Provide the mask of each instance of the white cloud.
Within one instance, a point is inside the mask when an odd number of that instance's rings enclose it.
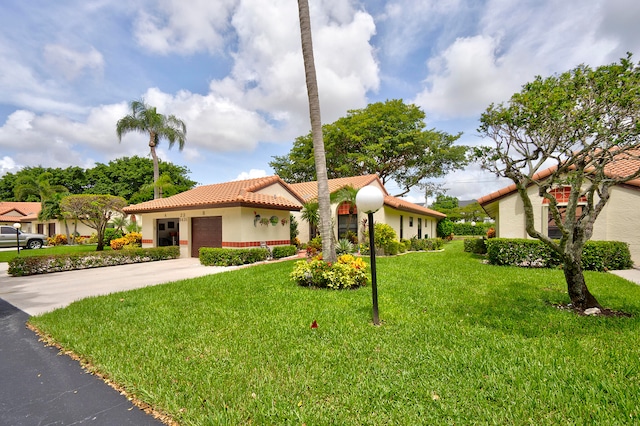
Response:
[[[8,156],[3,156],[0,160],[0,176],[4,176],[7,173],[12,173],[17,171],[23,167],[23,166],[17,164],[14,159]]]
[[[566,2],[516,3],[506,0],[493,0],[488,3],[479,19],[478,35],[458,38],[428,61],[424,90],[416,96],[415,101],[434,117],[466,117],[479,114],[492,102],[506,101],[514,93],[520,90],[521,85],[533,79],[535,75],[547,75],[568,70],[583,62],[595,66],[606,62],[619,46],[615,40],[596,36],[601,8],[596,2],[586,3],[575,0]]]
[[[74,80],[84,73],[91,71],[101,74],[104,66],[104,60],[102,54],[92,47],[86,52],[77,51],[65,46],[57,44],[47,44],[44,49],[44,57],[49,67],[61,74],[68,80]]]
[[[160,0],[155,9],[151,7],[140,10],[135,26],[135,36],[139,44],[144,48],[156,53],[164,54],[175,53],[187,55],[202,51],[217,53],[224,50],[225,37],[224,32],[228,27],[228,20],[231,13],[238,2],[237,0],[218,0],[213,2],[208,0],[192,0],[187,3],[181,0]]]
[[[265,170],[257,169],[252,169],[248,172],[242,172],[237,176],[235,180],[245,180],[250,179],[259,178],[267,176],[267,172]]]

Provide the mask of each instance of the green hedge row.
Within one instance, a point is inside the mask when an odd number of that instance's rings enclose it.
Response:
[[[487,254],[487,249],[485,241],[485,238],[468,238],[464,240],[464,251],[476,254]]]
[[[278,259],[291,256],[296,255],[298,251],[297,247],[293,245],[289,245],[287,246],[277,246],[272,249],[272,256],[274,259]]]
[[[490,228],[496,225],[492,223],[478,223],[475,225],[471,225],[471,223],[459,222],[453,222],[453,233],[456,235],[460,235],[464,236],[469,235],[476,235],[481,236],[486,234],[489,228]]]
[[[248,264],[266,260],[269,258],[270,254],[269,250],[265,248],[237,249],[211,248],[203,247],[199,249],[199,258],[202,265],[209,266],[230,266]]]
[[[539,240],[495,238],[486,240],[486,244],[489,263],[496,265],[505,265],[531,267],[545,267],[552,268],[560,266],[562,262],[559,255]],[[583,270],[603,271],[625,269],[632,267],[631,255],[627,243],[612,241],[588,241],[585,245],[582,256],[582,264]]]
[[[99,267],[172,259],[180,257],[179,247],[174,246],[170,247],[146,248],[138,248],[119,251],[105,251],[88,253],[66,254],[40,256],[16,257],[9,261],[8,273],[13,276],[22,276],[66,271]]]

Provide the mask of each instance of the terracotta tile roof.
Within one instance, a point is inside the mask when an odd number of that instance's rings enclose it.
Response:
[[[350,186],[355,189],[359,189],[370,184],[377,179],[380,184],[380,186],[384,188],[381,181],[376,174],[370,174],[361,176],[341,178],[331,179],[328,181],[329,185],[329,192],[332,193],[344,187]],[[295,191],[303,198],[304,202],[317,198],[318,192],[318,185],[317,181],[312,181],[310,182],[298,183],[290,184],[290,187]]]
[[[605,166],[605,175],[612,177],[628,176],[640,170],[640,159],[636,156],[640,156],[640,149],[630,152],[637,157],[618,158],[613,162]],[[516,184],[512,184],[490,194],[484,196],[478,199],[478,203],[482,206],[516,192]],[[554,166],[537,173],[532,177],[536,180],[541,180],[551,175],[558,167]],[[626,182],[626,185],[634,186],[640,189],[640,178]]]
[[[447,215],[427,208],[390,195],[386,195],[384,198],[384,204],[385,204],[398,210],[401,210],[418,214],[422,214],[438,218],[445,218]]]
[[[329,180],[329,190],[332,193],[346,186],[350,186],[357,190],[370,184],[376,180],[383,189],[384,187],[377,174],[370,174],[361,176],[332,179]],[[446,215],[390,195],[384,189],[384,204],[396,209],[419,214],[423,214],[443,219]],[[318,190],[317,181],[291,184],[292,189],[298,192],[305,202],[317,198],[317,194]]]
[[[2,201],[0,204],[0,221],[5,222],[15,222],[32,221],[37,219],[37,216],[41,209],[41,202],[6,202]],[[14,211],[21,215],[20,216],[12,215],[8,215]]]
[[[267,177],[200,186],[173,196],[149,201],[134,205],[128,206],[123,209],[127,214],[160,211],[165,211],[202,208],[238,206],[268,207],[281,210],[301,210],[301,199],[300,204],[280,196],[260,194],[254,192],[275,184],[280,184],[291,193],[293,197],[299,199],[296,193],[281,179],[276,175]]]

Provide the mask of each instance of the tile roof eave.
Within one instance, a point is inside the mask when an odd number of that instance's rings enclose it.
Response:
[[[286,205],[279,205],[255,202],[241,202],[236,201],[232,202],[229,202],[213,204],[198,204],[178,206],[158,207],[153,207],[136,209],[135,206],[129,206],[124,208],[123,211],[128,214],[158,213],[159,212],[175,212],[187,210],[212,209],[235,207],[249,207],[266,208],[274,210],[293,211],[298,211],[302,209],[302,206]]]

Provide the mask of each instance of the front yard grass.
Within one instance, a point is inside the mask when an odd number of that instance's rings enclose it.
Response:
[[[389,258],[377,258],[381,327],[371,325],[371,287],[342,291],[305,289],[288,280],[294,262],[266,264],[205,277],[79,301],[67,308],[32,318],[30,322],[135,397],[184,425],[225,424],[371,425],[394,424],[640,424],[640,287],[608,273],[586,272],[587,285],[605,307],[630,313],[633,317],[584,317],[552,306],[568,301],[562,271],[487,266],[477,257],[462,251],[462,242],[452,242],[443,253],[415,253]],[[315,319],[319,328],[309,328]]]

